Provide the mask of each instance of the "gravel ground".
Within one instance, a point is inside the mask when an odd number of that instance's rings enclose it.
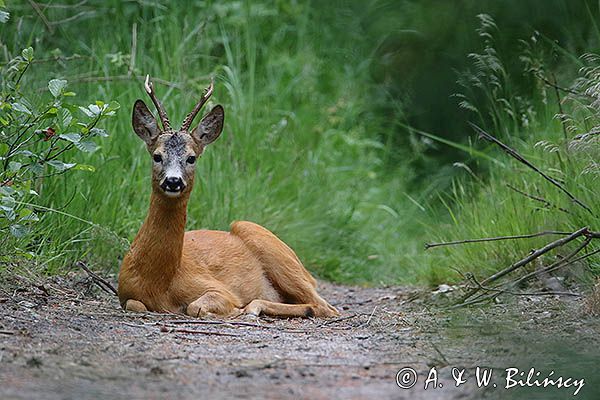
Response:
[[[554,297],[523,297],[508,303],[471,309],[449,310],[439,305],[428,291],[405,287],[369,288],[319,284],[322,295],[342,311],[342,317],[330,320],[257,318],[246,316],[232,320],[190,320],[178,315],[134,314],[122,312],[116,298],[99,290],[86,275],[74,275],[32,280],[16,276],[0,286],[0,399],[150,399],[249,398],[272,399],[288,398],[323,399],[341,398],[362,399],[471,399],[492,398],[571,399],[576,388],[506,388],[505,369],[512,366],[526,372],[535,367],[541,381],[553,369],[554,375],[585,380],[576,398],[600,399],[600,381],[597,375],[599,321],[582,314],[581,301]],[[401,368],[413,368],[419,380],[411,389],[401,389],[395,380]],[[476,385],[476,367],[494,369],[493,379],[485,388]],[[466,383],[455,387],[452,368],[465,369]],[[432,379],[426,391],[424,386],[428,376]]]

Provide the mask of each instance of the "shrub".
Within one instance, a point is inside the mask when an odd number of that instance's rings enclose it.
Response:
[[[32,199],[43,195],[42,191],[44,180],[76,170],[94,171],[92,166],[77,163],[72,161],[75,152],[91,153],[99,149],[94,139],[108,136],[106,131],[98,127],[103,120],[114,115],[119,106],[117,102],[106,103],[101,101],[85,106],[80,106],[74,103],[75,94],[67,89],[67,80],[53,79],[48,82],[47,88],[51,96],[40,96],[33,87],[24,84],[26,73],[34,67],[34,50],[30,47],[23,50],[20,56],[15,57],[4,66],[0,75],[0,232],[3,238],[1,244],[5,247],[8,240],[25,238],[31,231],[32,225],[39,220]],[[0,256],[12,255],[10,250]]]

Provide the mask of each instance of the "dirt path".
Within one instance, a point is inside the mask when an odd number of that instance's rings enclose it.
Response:
[[[414,291],[401,287],[371,289],[321,284],[321,293],[342,311],[342,317],[335,320],[284,320],[245,318],[225,323],[216,320],[201,324],[188,322],[181,316],[127,314],[121,311],[117,299],[99,291],[86,277],[78,275],[70,278],[54,278],[41,284],[24,284],[22,280],[9,283],[0,292],[0,399],[111,399],[290,398],[325,399],[335,398],[460,399],[501,398],[573,398],[574,388],[547,388],[540,392],[529,389],[504,389],[500,373],[510,366],[543,371],[542,378],[552,369],[564,376],[585,377],[585,384],[576,398],[598,398],[600,383],[596,375],[599,350],[598,320],[582,320],[579,302],[554,299],[525,299],[508,307],[500,306],[457,312],[448,312],[414,297]],[[475,366],[495,368],[497,387],[478,388],[473,375]],[[403,390],[396,383],[396,373],[403,367],[412,367],[420,379],[412,389]],[[424,382],[432,367],[436,367],[442,387],[424,389]],[[452,367],[466,368],[467,382],[456,389],[452,379]]]

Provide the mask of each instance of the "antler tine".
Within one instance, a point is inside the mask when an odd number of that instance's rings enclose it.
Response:
[[[213,80],[211,79],[210,85],[204,90],[204,94],[194,108],[185,118],[182,124],[181,131],[187,131],[190,127],[195,117],[203,106],[208,100],[211,96],[213,92],[214,84]]]
[[[146,76],[144,87],[148,95],[149,95],[157,110],[164,130],[170,130],[170,123],[166,112],[159,100],[157,98],[153,89],[153,84],[150,80],[149,75]]]

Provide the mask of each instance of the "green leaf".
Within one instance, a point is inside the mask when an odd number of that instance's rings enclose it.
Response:
[[[34,51],[32,47],[28,47],[28,48],[22,50],[22,56],[25,60],[30,61],[34,60],[33,59],[33,57]]]
[[[60,138],[66,140],[73,143],[77,143],[80,142],[81,138],[81,135],[77,133],[67,133],[65,134],[61,134],[57,136]]]
[[[79,142],[75,143],[75,146],[80,150],[84,152],[91,153],[95,152],[98,148],[98,145],[94,142],[90,141],[82,141],[84,142]]]
[[[14,172],[15,172],[19,171],[22,166],[23,165],[19,162],[15,161],[10,161],[8,165],[8,167],[9,171]]]
[[[93,114],[93,116],[96,116],[100,114],[102,110],[97,104],[90,104],[88,108]]]
[[[114,100],[110,102],[108,106],[108,110],[111,111],[118,110],[120,108],[120,104],[116,101],[115,102]]]
[[[69,91],[68,92],[64,92],[63,95],[63,96],[68,97],[73,97],[77,94],[75,92]]]
[[[28,208],[24,208],[19,211],[20,222],[21,221],[39,221],[39,218],[36,213],[32,210]]]
[[[0,7],[4,8],[6,7],[5,2],[4,0],[0,0]]]
[[[40,162],[36,162],[34,163],[33,163],[28,167],[31,172],[35,175],[38,175],[42,173],[43,171],[43,167],[41,163]]]
[[[15,194],[16,190],[9,186],[0,186],[0,195],[4,196],[1,199],[3,203],[4,201],[4,199],[11,196],[11,195]]]
[[[91,118],[95,117],[94,113],[89,110],[88,108],[80,106],[79,109],[87,116]]]
[[[63,126],[66,127],[70,126],[71,123],[73,119],[71,112],[67,109],[63,109],[61,110]]]
[[[0,11],[0,23],[6,23],[8,21],[10,17],[10,13],[6,11]]]
[[[15,224],[10,226],[10,231],[13,236],[17,238],[20,238],[25,236],[29,233],[29,229],[25,225]]]
[[[90,130],[90,134],[99,136],[103,137],[107,137],[109,136],[105,129],[98,128],[93,128]]]
[[[46,163],[49,165],[56,169],[56,170],[60,172],[73,168],[76,164],[74,163],[65,163],[61,161],[57,160],[51,160]]]
[[[8,144],[4,143],[0,143],[0,156],[3,156],[8,152],[9,148]]]
[[[16,214],[13,208],[5,206],[0,205],[0,209],[3,213],[6,219],[12,221],[16,219]]]
[[[95,167],[91,165],[81,164],[77,164],[74,168],[73,166],[73,170],[79,170],[89,172],[95,172]]]
[[[53,79],[48,82],[48,87],[53,96],[56,97],[60,96],[67,84],[66,80],[57,79]]]
[[[32,114],[30,110],[24,105],[20,103],[16,102],[17,103],[12,103],[12,108],[16,111],[30,115]]]

